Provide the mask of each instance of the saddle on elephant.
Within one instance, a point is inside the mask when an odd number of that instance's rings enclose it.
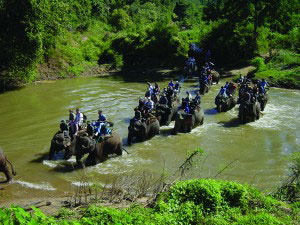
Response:
[[[144,118],[147,125],[149,125],[155,122],[156,120],[157,122],[157,118],[152,114],[150,112],[146,118]]]

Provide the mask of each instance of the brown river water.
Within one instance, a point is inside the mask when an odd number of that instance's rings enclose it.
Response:
[[[250,183],[261,189],[271,190],[277,186],[287,172],[288,161],[287,157],[292,153],[300,150],[300,91],[272,88],[269,92],[270,99],[260,120],[244,125],[239,124],[237,120],[238,106],[228,112],[217,114],[214,108],[214,99],[220,87],[226,80],[222,80],[219,85],[214,85],[208,94],[202,97],[202,106],[205,112],[204,124],[187,134],[170,135],[174,122],[167,127],[161,127],[161,134],[148,141],[125,147],[130,154],[125,153],[120,157],[113,157],[103,163],[86,169],[87,173],[93,175],[99,184],[108,184],[116,177],[146,171],[152,173],[154,177],[160,175],[164,169],[167,174],[172,174],[184,160],[188,152],[199,147],[203,149],[207,155],[206,161],[201,171],[195,168],[194,177],[214,177],[221,167],[235,161],[218,178]],[[133,109],[137,104],[138,98],[144,95],[147,85],[143,82],[126,82],[120,78],[107,77],[105,78],[87,77],[29,86],[15,91],[11,91],[0,95],[0,146],[13,164],[18,174],[10,184],[0,184],[4,189],[0,191],[0,204],[10,200],[48,196],[55,197],[73,194],[75,186],[80,184],[83,170],[73,170],[71,165],[76,161],[72,157],[67,163],[62,160],[54,161],[47,161],[45,154],[49,151],[50,141],[53,135],[58,129],[60,120],[68,118],[68,109],[74,109],[78,107],[87,115],[88,119],[97,119],[97,110],[101,108],[109,120],[114,122],[114,128],[123,138],[125,144],[127,140],[127,129],[129,121],[133,114]],[[185,90],[195,91],[196,80],[182,82],[181,96],[185,97]],[[161,86],[167,85],[169,79],[158,82]],[[0,180],[4,180],[4,174],[0,173]]]

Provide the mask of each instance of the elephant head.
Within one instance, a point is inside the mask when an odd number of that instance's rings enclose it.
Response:
[[[54,136],[51,141],[50,152],[49,156],[49,160],[52,160],[54,156],[54,154],[65,149],[66,150],[71,143],[71,138],[67,130],[62,132],[58,131]]]
[[[172,109],[169,107],[165,105],[158,105],[156,109],[156,117],[158,120],[161,126],[164,125],[168,125],[170,122],[172,118],[171,119],[172,115]]]
[[[128,128],[128,144],[129,146],[132,142],[133,138],[136,138],[140,140],[144,140],[146,138],[147,134],[147,127],[146,123],[141,121],[141,120],[134,121],[132,120]]]

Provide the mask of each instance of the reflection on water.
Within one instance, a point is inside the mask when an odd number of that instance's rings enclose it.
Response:
[[[120,157],[113,157],[101,164],[86,168],[86,173],[94,175],[98,183],[107,183],[117,176],[134,172],[151,171],[154,176],[159,176],[164,168],[168,174],[172,174],[183,161],[188,151],[201,147],[208,155],[201,174],[194,170],[194,177],[213,177],[222,166],[234,161],[233,167],[221,174],[218,178],[235,180],[242,182],[251,182],[261,188],[271,188],[278,183],[286,171],[287,162],[284,158],[292,152],[299,151],[300,137],[300,108],[300,91],[279,89],[271,89],[269,93],[270,100],[260,120],[247,124],[240,124],[237,118],[238,106],[225,113],[217,113],[214,107],[214,99],[222,83],[214,86],[202,99],[202,104],[205,114],[204,124],[187,134],[170,135],[174,123],[161,128],[160,135],[146,142],[134,144],[127,149],[130,154],[125,153]],[[51,161],[46,160],[52,136],[58,129],[59,121],[68,117],[68,109],[74,109],[78,107],[91,119],[96,119],[98,109],[102,109],[108,118],[114,122],[114,128],[122,137],[124,142],[126,142],[128,124],[139,97],[143,96],[146,89],[146,84],[134,82],[125,82],[119,79],[109,78],[80,78],[78,79],[57,81],[49,84],[34,85],[0,95],[0,125],[2,129],[0,136],[0,146],[14,165],[18,175],[13,184],[0,184],[5,189],[1,191],[0,202],[8,198],[14,198],[63,195],[71,191],[74,186],[79,185],[83,170],[74,168],[76,159]],[[196,80],[182,83],[182,98],[188,90],[195,95]],[[166,85],[168,80],[158,82],[161,86]],[[3,173],[0,178],[4,179]]]

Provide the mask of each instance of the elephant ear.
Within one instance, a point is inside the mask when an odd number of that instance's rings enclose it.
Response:
[[[63,145],[64,143],[64,138],[62,134],[58,134],[56,135],[55,135],[54,139],[55,143],[59,145]]]
[[[80,143],[83,148],[88,148],[90,143],[90,139],[87,137],[79,137],[78,136],[79,140]]]

